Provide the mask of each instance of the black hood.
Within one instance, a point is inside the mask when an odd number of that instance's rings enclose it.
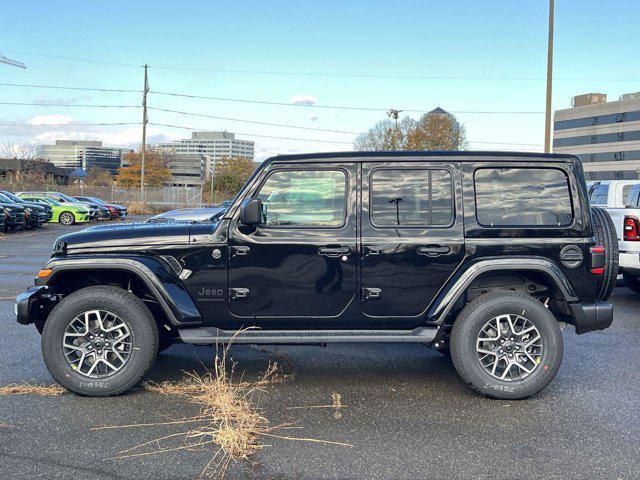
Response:
[[[169,246],[188,245],[190,241],[190,233],[191,225],[179,223],[165,224],[129,223],[128,224],[96,226],[62,236],[57,239],[54,248],[54,253],[93,253],[97,252],[106,253]]]

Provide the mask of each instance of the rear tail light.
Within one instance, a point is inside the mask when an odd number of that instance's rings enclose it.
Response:
[[[605,247],[601,245],[597,245],[590,248],[590,252],[591,256],[590,261],[590,270],[592,274],[599,275],[603,275],[605,272],[606,259],[605,258]]]
[[[625,216],[624,221],[624,233],[623,237],[624,241],[640,241],[640,222],[636,217],[632,216]]]

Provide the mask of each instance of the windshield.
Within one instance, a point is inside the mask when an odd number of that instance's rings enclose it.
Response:
[[[58,194],[57,194],[60,198],[66,202],[75,203],[79,203],[79,200],[73,198],[61,193],[60,193]]]
[[[3,191],[5,192],[1,192],[3,195],[7,197],[16,202],[20,202],[23,200],[9,192]]]
[[[16,203],[14,200],[7,196],[1,193],[0,194],[0,202],[9,203]]]
[[[102,200],[98,198],[94,197],[83,197],[87,200],[94,203],[101,205],[105,205],[107,203]]]
[[[56,201],[52,199],[41,197],[43,198],[36,198],[35,200],[37,201],[46,203],[54,206],[58,206],[62,205],[61,203]]]

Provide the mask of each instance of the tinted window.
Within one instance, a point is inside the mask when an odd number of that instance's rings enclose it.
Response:
[[[608,196],[609,184],[598,183],[600,184],[596,184],[590,196],[590,203],[597,205],[606,205],[608,200]]]
[[[277,171],[270,175],[262,187],[257,197],[263,201],[266,225],[317,226],[337,227],[342,225],[345,219],[346,191],[346,177],[343,171],[295,171]]]
[[[399,225],[416,226],[447,226],[451,224],[453,217],[452,182],[450,171],[444,170],[436,170],[378,169],[371,174],[371,219],[373,224],[377,226],[395,226]]]
[[[479,223],[485,226],[566,226],[572,222],[572,207],[568,183],[565,175],[561,170],[538,168],[489,168],[475,170],[476,211]]]

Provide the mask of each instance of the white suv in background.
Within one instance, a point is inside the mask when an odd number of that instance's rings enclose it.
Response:
[[[640,180],[612,180],[610,181],[596,181],[588,183],[591,204],[602,207],[610,214],[616,229],[619,246],[619,271],[622,275],[628,287],[640,295]]]

